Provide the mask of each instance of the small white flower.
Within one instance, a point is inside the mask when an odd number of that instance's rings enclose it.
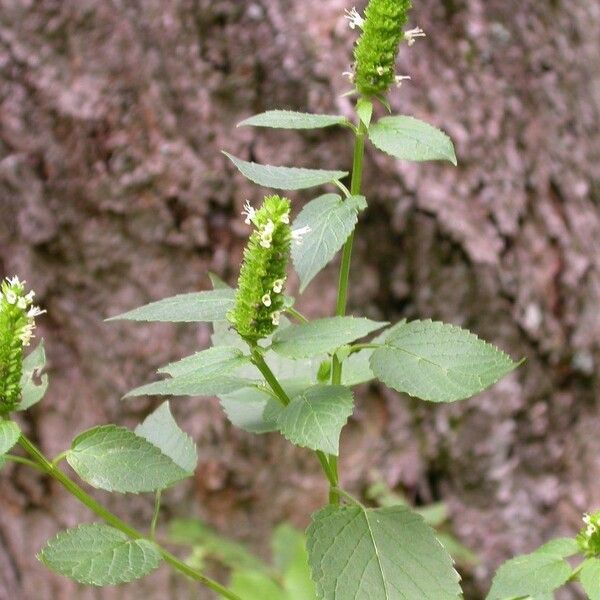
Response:
[[[417,38],[422,37],[426,37],[425,32],[419,27],[417,27],[412,29],[405,32],[404,35],[404,39],[408,42],[409,47],[413,46]]]
[[[285,282],[284,279],[277,279],[273,284],[273,292],[277,293],[281,293]]]
[[[283,214],[280,219],[281,223],[285,224],[289,224],[290,221],[289,216],[289,212],[288,212],[284,214]]]
[[[409,76],[405,76],[399,75],[395,77],[396,86],[399,88],[402,86],[403,81],[407,80],[411,80],[411,77]]]
[[[43,310],[38,307],[34,306],[33,306],[28,310],[27,314],[27,318],[33,319],[38,316],[46,313],[46,310]]]
[[[26,281],[20,282],[18,276],[15,276],[11,278],[6,278],[7,281],[10,286],[16,286],[25,285]]]
[[[274,311],[271,317],[272,323],[277,326],[280,324],[280,320],[281,312],[279,311]]]
[[[389,69],[390,68],[386,67],[380,65],[380,66],[377,67],[377,73],[381,76],[383,76]]]
[[[9,289],[5,291],[5,295],[7,303],[11,305],[12,305],[16,304],[17,300],[17,296],[15,292],[14,291]]]
[[[247,199],[244,205],[244,208],[241,214],[245,217],[245,224],[250,225],[254,219],[256,214],[256,210],[251,206],[249,201]]]
[[[24,310],[27,308],[28,304],[28,303],[25,297],[19,297],[16,304],[19,309]]]
[[[365,20],[358,12],[355,7],[351,10],[345,10],[345,17],[349,22],[349,27],[353,30],[357,28],[357,27],[361,29],[364,27]]]
[[[268,308],[269,307],[271,306],[272,302],[271,297],[269,293],[266,293],[262,298],[261,300],[264,306]]]
[[[264,227],[261,233],[261,238],[260,245],[265,248],[270,248],[272,240],[272,235],[275,229],[275,225],[273,221],[269,220]]]
[[[35,292],[32,290],[26,294],[25,297],[29,305],[32,302],[35,295]]]
[[[292,240],[299,245],[301,245],[303,241],[303,237],[311,231],[311,230],[310,226],[304,226],[304,227],[292,231]]]
[[[24,326],[19,333],[19,338],[24,346],[29,346],[30,342],[33,337],[33,333],[36,327],[35,322],[31,321]]]

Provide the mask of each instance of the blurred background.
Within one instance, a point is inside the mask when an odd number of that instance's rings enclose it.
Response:
[[[376,386],[363,386],[354,416],[342,439],[343,485],[362,497],[376,483],[420,506],[443,500],[449,515],[447,529],[480,559],[462,567],[467,599],[480,600],[496,567],[507,557],[534,549],[545,539],[578,531],[582,512],[600,507],[600,4],[595,0],[416,0],[410,26],[423,26],[429,37],[402,51],[399,71],[413,78],[391,97],[394,111],[425,119],[447,131],[455,141],[460,166],[404,164],[368,150],[365,185],[370,205],[359,226],[350,297],[351,310],[377,319],[434,318],[465,326],[528,363],[490,390],[469,401],[443,407],[424,404]],[[80,430],[108,421],[131,426],[158,404],[157,400],[119,401],[126,390],[151,380],[157,367],[209,344],[209,327],[104,323],[106,317],[172,294],[210,288],[209,270],[234,284],[248,230],[239,216],[245,198],[256,204],[264,192],[243,179],[219,151],[270,164],[348,169],[352,145],[346,131],[276,132],[234,128],[241,119],[272,107],[351,115],[352,100],[343,96],[355,36],[342,16],[348,0],[0,0],[0,274],[24,277],[48,312],[39,322],[49,358],[50,392],[22,424],[50,455],[63,450]],[[311,452],[294,448],[275,435],[253,436],[230,427],[216,400],[178,399],[171,402],[178,419],[199,445],[200,467],[195,479],[166,494],[163,524],[176,517],[196,516],[266,558],[273,528],[283,521],[304,528],[311,512],[326,501],[325,481]],[[57,530],[92,518],[53,483],[14,464],[0,474],[0,600],[212,598],[162,569],[137,585],[109,590],[85,590],[44,570],[34,555]],[[335,305],[336,263],[314,281],[298,305],[313,317],[327,314]],[[149,521],[153,499],[146,496],[110,497],[98,493],[111,508],[140,526]],[[291,196],[296,212],[312,196],[296,192]]]

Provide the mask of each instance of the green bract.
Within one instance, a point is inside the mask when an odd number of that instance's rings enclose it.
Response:
[[[395,65],[400,42],[406,38],[403,30],[408,18],[408,12],[412,5],[410,0],[371,0],[366,8],[364,21],[356,22],[363,27],[363,33],[357,43],[355,51],[355,84],[358,91],[364,96],[384,95],[396,81]]]
[[[25,293],[24,282],[20,282],[18,277],[4,280],[0,285],[0,414],[5,414],[15,409],[21,400],[21,379],[23,367],[23,350],[30,343],[35,327],[35,317],[42,313],[37,307],[32,306],[33,292]]]
[[[246,223],[254,225],[255,229],[251,235],[244,253],[244,258],[239,277],[234,309],[228,313],[228,318],[242,338],[251,343],[255,343],[271,334],[278,326],[281,312],[284,307],[283,289],[285,284],[287,264],[291,248],[292,232],[289,222],[290,200],[274,195],[265,198],[262,207],[257,211],[247,203],[245,209]]]

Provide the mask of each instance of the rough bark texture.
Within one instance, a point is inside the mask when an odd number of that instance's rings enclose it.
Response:
[[[393,96],[394,109],[429,120],[446,129],[456,142],[460,167],[401,164],[370,150],[365,185],[371,205],[360,226],[351,297],[352,310],[380,318],[429,317],[465,325],[528,363],[480,397],[448,407],[428,406],[380,389],[365,389],[343,443],[344,484],[358,493],[376,472],[416,501],[447,500],[456,534],[481,556],[481,565],[465,574],[468,598],[480,598],[494,569],[505,557],[531,549],[549,537],[576,531],[582,511],[600,506],[600,414],[598,369],[600,333],[600,61],[600,6],[597,1],[417,0],[413,20],[430,34],[402,56],[401,70],[414,78]],[[46,399],[23,424],[50,454],[61,451],[82,428],[109,421],[133,425],[151,406],[147,400],[124,404],[118,399],[128,389],[150,379],[156,367],[208,343],[207,328],[103,323],[102,318],[174,293],[207,288],[209,269],[234,282],[246,233],[238,214],[245,198],[258,201],[261,192],[237,175],[218,150],[277,164],[349,167],[349,134],[334,130],[303,134],[235,130],[235,123],[245,116],[274,107],[349,114],[351,100],[341,97],[353,39],[341,17],[345,0],[143,0],[0,0],[0,269],[27,278],[48,311],[41,328],[47,344],[52,385]],[[195,482],[167,494],[167,515],[196,515],[264,552],[271,526],[286,518],[303,527],[311,511],[325,500],[325,485],[311,454],[291,448],[276,436],[253,437],[232,429],[215,402],[184,399],[176,401],[177,414],[199,444],[201,463]],[[85,590],[49,573],[35,562],[34,554],[57,529],[91,518],[56,486],[24,468],[12,466],[2,470],[0,506],[0,600],[210,598],[191,591],[165,569],[139,584],[115,590]],[[334,266],[313,282],[300,306],[315,316],[334,306]],[[107,503],[142,527],[152,511],[149,497],[108,498]],[[310,196],[293,194],[297,208]]]

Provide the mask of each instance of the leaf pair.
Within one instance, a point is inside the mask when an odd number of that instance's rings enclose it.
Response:
[[[114,425],[107,425],[94,428],[77,436],[66,454],[66,458],[70,465],[81,478],[94,487],[105,490],[126,493],[150,492],[164,489],[192,475],[197,463],[196,447],[191,439],[178,426],[172,416],[168,402],[165,402],[133,431]]]

